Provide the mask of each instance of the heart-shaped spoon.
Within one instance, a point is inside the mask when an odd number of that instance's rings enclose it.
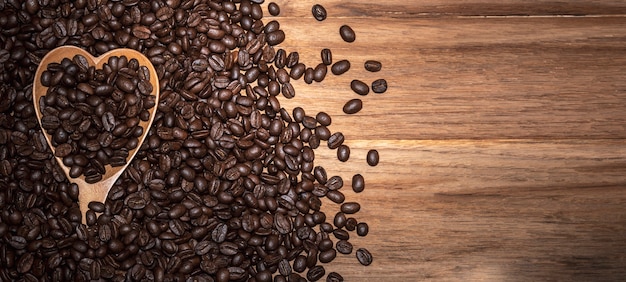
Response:
[[[47,94],[48,88],[42,84],[41,80],[42,74],[47,68],[50,63],[59,63],[65,58],[71,59],[76,55],[81,55],[85,57],[90,66],[95,66],[96,69],[101,69],[110,57],[118,57],[125,56],[128,60],[135,59],[138,61],[140,66],[146,66],[149,72],[152,89],[151,95],[155,96],[155,106],[149,109],[150,116],[147,121],[140,121],[139,124],[143,129],[143,133],[139,138],[138,144],[134,149],[129,150],[125,165],[112,167],[111,165],[104,166],[106,171],[101,180],[92,184],[86,182],[84,174],[76,178],[70,177],[70,168],[64,165],[62,158],[55,156],[58,163],[64,172],[68,180],[77,184],[79,188],[79,206],[82,213],[83,223],[85,223],[85,214],[88,210],[88,204],[93,201],[104,202],[110,189],[134,157],[146,137],[150,127],[154,119],[159,98],[159,85],[156,71],[150,61],[141,53],[131,49],[118,49],[112,50],[96,58],[84,50],[80,48],[72,46],[61,46],[50,51],[42,60],[36,72],[35,79],[33,85],[33,101],[36,114],[48,145],[56,152],[56,149],[51,141],[51,137],[43,127],[42,120],[42,114],[40,106],[40,99]]]

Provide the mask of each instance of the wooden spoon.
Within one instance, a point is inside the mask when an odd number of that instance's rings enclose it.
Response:
[[[84,174],[77,178],[71,178],[69,175],[69,168],[63,164],[62,158],[55,157],[58,163],[64,172],[68,180],[77,184],[79,188],[79,205],[82,215],[82,220],[85,224],[85,214],[88,210],[88,204],[93,201],[104,202],[110,189],[134,157],[147,135],[155,116],[157,106],[159,102],[159,84],[157,74],[151,62],[141,53],[131,49],[118,49],[112,50],[96,58],[84,50],[80,48],[72,46],[61,46],[50,51],[42,60],[36,72],[33,87],[33,101],[36,114],[41,127],[41,120],[42,116],[39,104],[40,99],[45,96],[48,88],[41,84],[41,75],[47,68],[48,64],[55,62],[59,63],[65,58],[71,59],[76,55],[83,55],[89,63],[99,69],[107,62],[109,57],[116,56],[126,56],[128,60],[135,59],[142,65],[147,67],[150,73],[150,82],[153,86],[153,90],[151,94],[155,96],[155,106],[149,110],[150,116],[149,121],[141,121],[139,125],[144,129],[143,134],[139,139],[139,145],[134,149],[130,151],[127,160],[126,165],[115,167],[106,164],[105,168],[106,172],[103,176],[102,180],[93,184],[86,183]],[[51,140],[51,136],[42,128],[45,138],[53,152],[57,149],[52,146]]]

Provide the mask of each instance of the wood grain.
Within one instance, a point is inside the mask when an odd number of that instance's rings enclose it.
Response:
[[[352,156],[347,163],[337,162],[334,151],[324,148],[316,150],[317,164],[324,166],[329,174],[342,176],[347,200],[361,202],[362,208],[355,218],[368,222],[371,230],[368,236],[350,238],[356,247],[367,247],[374,255],[374,263],[368,267],[359,265],[353,254],[339,257],[326,267],[327,272],[338,271],[349,281],[617,281],[626,278],[626,113],[626,55],[626,1],[497,1],[485,0],[453,1],[437,0],[415,1],[317,1],[329,11],[329,18],[320,23],[310,16],[311,1],[276,1],[281,7],[279,21],[288,38],[280,47],[288,51],[299,51],[301,61],[312,67],[320,62],[319,52],[323,48],[331,48],[334,59],[349,59],[353,65],[349,73],[309,85],[295,80],[296,98],[280,100],[287,110],[301,105],[311,116],[322,110],[334,116],[331,130],[344,132]],[[341,111],[344,102],[357,96],[348,88],[352,78],[370,82],[378,78],[386,78],[390,88],[384,95],[370,94],[364,98],[364,110],[355,115],[345,115]],[[357,41],[350,44],[341,41],[337,29],[343,24],[350,24],[357,33]],[[350,179],[354,173],[362,173],[366,180],[366,191],[357,194],[350,191]],[[369,74],[361,66],[367,58],[383,61],[383,71]],[[366,151],[373,148],[380,152],[381,164],[370,168],[365,161]],[[331,217],[338,208],[335,203],[325,202],[323,207]]]

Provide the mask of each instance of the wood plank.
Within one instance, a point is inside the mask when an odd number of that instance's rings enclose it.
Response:
[[[504,19],[385,19],[377,20],[377,29],[370,28],[366,18],[330,19],[314,27],[317,32],[301,32],[313,29],[311,20],[285,19],[280,21],[288,39],[280,46],[288,51],[299,51],[302,62],[312,67],[320,62],[319,51],[323,48],[331,48],[335,60],[348,59],[352,62],[352,70],[341,76],[332,76],[322,83],[307,85],[301,81],[295,81],[296,98],[290,101],[282,100],[283,106],[291,108],[297,105],[307,105],[306,109],[313,113],[324,110],[334,116],[337,129],[364,139],[378,139],[383,133],[386,139],[414,139],[587,138],[625,138],[626,79],[624,49],[626,45],[626,18],[526,18]],[[383,95],[371,94],[364,98],[364,110],[357,115],[347,116],[341,112],[341,106],[348,100],[357,97],[349,88],[350,80],[357,78],[369,83],[378,78],[386,78],[390,89]],[[336,32],[341,23],[349,23],[357,32],[357,42],[350,44],[342,42]],[[363,69],[363,62],[368,59],[377,59],[383,62],[383,71],[370,74]],[[364,118],[382,126],[371,126],[371,122],[359,122]],[[403,125],[396,124],[401,117]]]
[[[399,18],[473,16],[542,16],[565,15],[579,16],[584,15],[601,15],[618,16],[626,14],[626,1],[621,0],[601,1],[586,1],[582,0],[566,1],[535,0],[527,1],[504,0],[500,1],[478,0],[455,1],[435,0],[415,1],[387,0],[374,2],[362,0],[351,1],[331,0],[314,2],[323,5],[328,12],[329,17],[380,17]],[[276,0],[275,2],[281,6],[281,17],[312,17],[311,12],[312,2]]]
[[[370,234],[363,238],[355,236],[351,240],[355,246],[368,248],[374,255],[374,263],[368,267],[360,266],[353,255],[340,256],[333,263],[325,265],[328,271],[339,271],[349,281],[416,281],[428,279],[439,281],[587,281],[592,280],[615,281],[625,277],[626,223],[626,177],[622,171],[626,161],[626,140],[563,141],[550,144],[528,140],[477,141],[466,140],[452,141],[350,141],[354,158],[347,163],[338,163],[330,150],[317,150],[317,157],[328,172],[343,176],[347,201],[359,201],[363,207],[355,217],[370,224]],[[361,172],[366,180],[366,190],[358,195],[349,189],[351,174]],[[381,164],[374,168],[368,167],[363,160],[366,149],[378,148],[381,154]],[[332,203],[324,203],[324,208],[331,217],[338,206]]]

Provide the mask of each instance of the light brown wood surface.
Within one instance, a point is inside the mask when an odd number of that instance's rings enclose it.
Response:
[[[295,82],[296,98],[280,101],[286,109],[301,105],[311,116],[322,110],[334,116],[330,130],[343,132],[352,153],[349,162],[340,163],[332,150],[321,148],[315,152],[319,164],[325,166],[329,174],[342,176],[345,183],[344,191],[349,201],[359,201],[363,207],[356,217],[370,224],[370,235],[351,239],[356,247],[366,247],[374,254],[374,263],[368,267],[361,266],[353,255],[341,256],[326,266],[327,271],[338,271],[349,281],[617,281],[626,279],[626,52],[626,1],[454,1],[434,0],[344,1],[316,1],[326,7],[329,18],[319,23],[311,17],[311,1],[274,0],[281,6],[281,15],[276,18],[288,37],[281,47],[288,51],[299,51],[301,61],[312,67],[320,62],[320,49],[331,48],[334,60],[347,59],[353,63],[349,73],[309,85],[300,80]],[[341,110],[346,101],[358,96],[349,89],[351,79],[361,79],[369,83],[378,78],[386,78],[390,88],[382,95],[371,93],[364,98],[364,109],[356,115],[344,115]],[[356,43],[342,42],[337,31],[342,24],[350,24],[357,33]],[[350,179],[354,173],[362,173],[366,180],[366,190],[358,195],[350,190]],[[379,165],[371,168],[364,161],[368,149],[377,149],[382,157]],[[382,72],[368,73],[362,67],[366,59],[380,60],[383,64]],[[339,207],[326,201],[324,207],[331,218]]]

